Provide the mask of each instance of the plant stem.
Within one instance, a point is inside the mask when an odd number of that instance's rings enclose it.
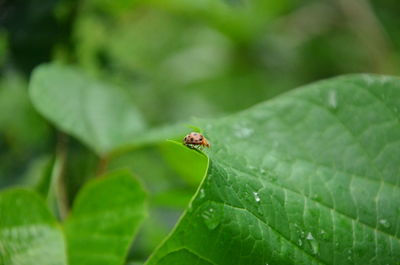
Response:
[[[107,155],[101,157],[98,163],[97,171],[96,172],[96,176],[98,177],[102,175],[106,172],[110,159],[111,158]]]
[[[47,200],[51,207],[57,211],[61,220],[65,219],[66,216],[69,210],[65,181],[64,177],[67,158],[67,148],[68,138],[64,133],[59,133],[58,136],[55,159],[51,175],[51,180],[50,189]]]
[[[393,61],[391,59],[393,53],[392,44],[388,36],[367,0],[337,0],[340,7],[348,20],[349,26],[357,36],[364,47],[369,51],[372,70],[377,73],[395,73]]]

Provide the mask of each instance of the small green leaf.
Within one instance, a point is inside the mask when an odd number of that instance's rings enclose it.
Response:
[[[61,231],[58,226],[55,219],[48,210],[44,201],[38,195],[31,191],[20,189],[14,189],[0,193],[0,264],[5,265],[67,265],[66,258],[64,239]]]
[[[181,210],[185,209],[188,204],[190,201],[193,195],[194,191],[193,191],[189,189],[176,189],[172,190],[168,190],[164,192],[159,193],[154,196],[151,201],[153,205],[169,208]]]
[[[161,151],[165,158],[169,163],[179,174],[182,178],[190,184],[197,188],[206,171],[208,162],[207,157],[203,154],[187,147],[180,143],[173,141],[167,141],[161,145]]]
[[[132,176],[128,171],[120,171],[111,174],[87,184],[78,195],[73,207],[72,211],[65,224],[65,230],[68,246],[69,265],[100,265],[104,264],[111,265],[118,265],[123,264],[126,255],[133,238],[146,214],[146,195],[141,186]]]
[[[131,139],[125,142],[120,146],[116,148],[110,153],[110,157],[116,156],[135,149],[139,147],[149,146],[163,142],[168,139],[182,140],[177,137],[184,137],[185,133],[188,133],[188,130],[184,124],[177,123],[175,124],[153,128],[151,128],[138,134],[137,137]]]
[[[122,145],[127,142],[131,142],[145,127],[144,122],[140,114],[127,94],[122,90],[99,82],[86,76],[81,70],[71,67],[52,64],[42,65],[35,69],[30,84],[30,94],[32,102],[38,111],[60,129],[78,138],[99,154],[102,155],[117,147]]]
[[[245,111],[210,123],[203,123],[203,128],[213,145],[207,152],[210,161],[207,175],[187,211],[171,235],[146,264],[216,264],[220,265],[277,264],[307,265],[316,264],[399,264],[400,254],[400,78],[369,75],[352,75],[320,82],[303,87]]]

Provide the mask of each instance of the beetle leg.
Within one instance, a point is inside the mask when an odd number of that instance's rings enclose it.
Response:
[[[192,149],[196,149],[194,145],[192,144],[187,144],[188,147]]]

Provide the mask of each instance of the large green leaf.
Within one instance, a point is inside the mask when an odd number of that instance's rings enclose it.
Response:
[[[147,264],[233,264],[237,265],[294,264],[400,264],[400,79],[370,75],[352,75],[320,82],[304,87],[235,115],[204,125],[204,129],[212,145],[208,152],[210,161],[207,175],[187,211],[169,238],[153,255]]]
[[[36,194],[28,190],[16,189],[0,192],[0,264],[5,265],[66,265],[66,257],[64,239],[61,231],[57,224],[55,219],[48,210],[44,201]]]
[[[35,107],[40,113],[51,121],[60,129],[75,136],[89,146],[99,154],[104,154],[124,143],[132,141],[144,128],[144,123],[140,114],[127,94],[121,89],[106,85],[87,76],[81,70],[71,67],[52,64],[42,65],[35,69],[30,84],[30,95]]]
[[[73,207],[72,211],[65,224],[65,230],[68,246],[69,265],[100,265],[104,264],[109,265],[118,265],[123,264],[126,255],[133,238],[146,214],[146,205],[145,203],[146,195],[141,186],[132,176],[128,171],[119,171],[111,174],[87,184],[78,195]]]

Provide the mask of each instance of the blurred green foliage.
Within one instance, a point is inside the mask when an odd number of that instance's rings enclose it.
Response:
[[[278,0],[271,1],[219,0],[152,0],[148,1],[134,0],[109,1],[103,0],[2,0],[0,4],[0,187],[5,188],[14,185],[36,185],[42,194],[46,194],[46,179],[50,179],[60,153],[66,153],[65,160],[57,167],[63,172],[65,184],[64,204],[68,212],[77,193],[86,181],[109,170],[128,168],[143,181],[150,194],[150,217],[140,232],[129,259],[133,261],[144,260],[172,227],[187,204],[203,175],[204,161],[188,157],[178,158],[172,145],[165,144],[137,147],[123,154],[110,157],[100,157],[76,140],[60,133],[34,110],[28,96],[28,81],[33,69],[41,63],[53,62],[76,65],[88,75],[124,90],[150,127],[190,122],[192,118],[215,118],[244,109],[300,85],[316,80],[345,73],[364,72],[400,74],[400,5],[394,0],[373,1],[359,0],[314,1]],[[195,171],[180,167],[179,158],[192,164]]]

